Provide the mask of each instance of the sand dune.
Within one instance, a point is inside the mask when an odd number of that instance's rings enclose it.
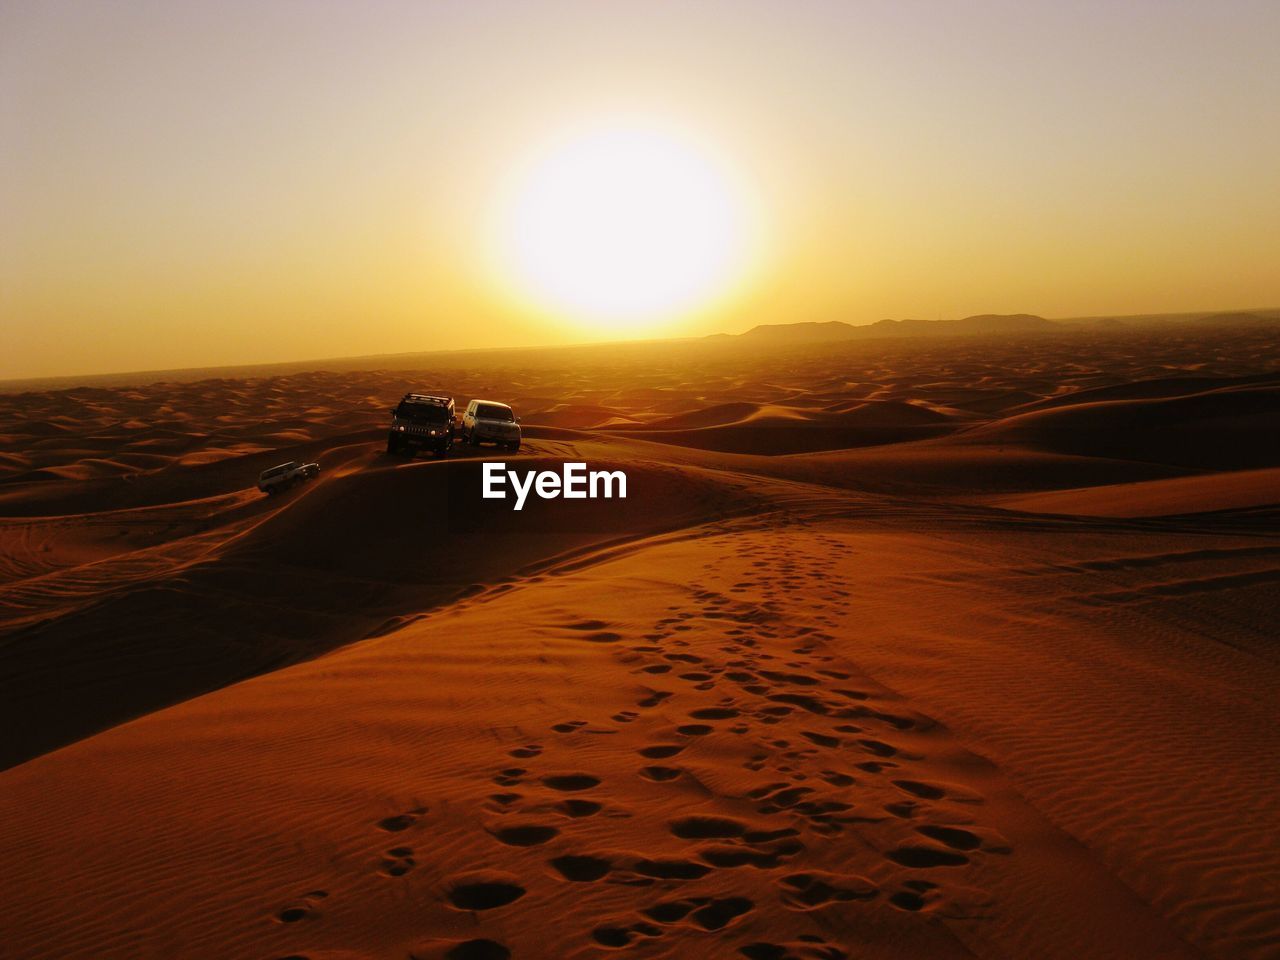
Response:
[[[512,582],[512,578],[580,551],[744,510],[751,502],[741,481],[658,465],[626,464],[632,497],[644,497],[647,510],[620,516],[610,502],[593,501],[567,518],[566,503],[533,501],[518,515],[505,506],[483,510],[473,496],[480,488],[478,460],[390,466],[368,449],[358,469],[339,472],[279,503],[222,516],[222,529],[128,554],[0,586],[0,603],[17,629],[0,654],[17,689],[0,710],[0,722],[17,735],[0,750],[0,763],[9,764],[137,714],[386,630],[446,600]],[[131,669],[102,671],[103,662],[126,656]],[[135,690],[137,673],[155,678],[144,690]],[[535,456],[521,459],[531,468],[549,465]],[[130,623],[128,641],[119,637],[118,623]]]
[[[1166,516],[1273,507],[1280,506],[1280,468],[1263,469],[1053,491],[992,499],[993,504],[1030,512],[1122,517]]]
[[[12,957],[592,958],[610,956],[915,960],[919,957],[1267,958],[1280,938],[1274,690],[1280,687],[1276,429],[1280,359],[1267,329],[1181,326],[1176,334],[1122,330],[1012,338],[906,338],[748,349],[715,341],[343,362],[328,370],[247,371],[0,394],[0,723],[0,874],[7,880],[0,936]],[[450,459],[392,460],[380,449],[387,408],[409,388],[514,400],[527,428],[519,456],[460,450]],[[481,461],[497,457],[526,470],[578,460],[628,473],[627,501],[531,501],[524,512],[478,497]],[[321,479],[275,499],[253,489],[257,471],[288,458],[320,461]]]
[[[1081,403],[1117,400],[1140,400],[1184,396],[1212,391],[1253,386],[1277,386],[1278,378],[1270,374],[1238,377],[1204,377],[1190,376],[1153,378],[1088,389],[1047,397],[1028,404],[1017,412],[1022,412]]]
[[[650,422],[647,426],[654,429],[670,430],[718,426],[742,422],[760,413],[761,404],[739,401],[708,406],[680,414],[666,417]]]
[[[633,428],[613,427],[621,436],[637,436],[663,443],[723,452],[780,455],[895,443],[945,434],[951,430],[952,418],[926,407],[894,401],[858,400],[817,409],[794,405],[737,402],[716,405],[644,424],[642,433]]]
[[[638,422],[623,414],[620,410],[604,406],[588,404],[553,404],[524,418],[529,424],[563,427],[574,429],[589,429],[619,423],[635,424]]]
[[[1046,667],[997,666],[1010,641],[1010,617],[1042,601],[1031,571],[983,587],[985,619],[972,615],[961,674],[985,670],[984,681],[948,687],[954,652],[927,671],[913,665],[959,601],[978,609],[973,593],[995,548],[828,524],[817,533],[778,520],[713,525],[695,539],[645,544],[614,559],[470,601],[349,651],[201,698],[19,767],[8,776],[5,825],[19,809],[34,844],[48,851],[64,900],[23,899],[11,943],[36,949],[69,898],[86,917],[59,944],[71,956],[153,927],[172,948],[213,941],[226,950],[321,956],[341,943],[392,956],[441,955],[460,941],[491,940],[522,956],[585,956],[630,945],[674,957],[697,949],[727,956],[753,944],[803,943],[818,930],[828,949],[873,956],[1021,955],[1118,957],[1195,955],[1180,936],[1213,933],[1248,951],[1265,948],[1251,932],[1277,919],[1248,878],[1266,867],[1260,850],[1242,860],[1229,840],[1240,829],[1261,840],[1272,827],[1264,756],[1242,761],[1231,731],[1257,722],[1262,702],[1233,704],[1211,739],[1173,693],[1130,720],[1123,740],[1083,720],[1126,691],[1115,685],[1053,703],[1071,719],[1064,728],[1026,705]],[[128,896],[126,824],[144,818],[154,870],[145,882],[184,877],[177,890],[140,906]],[[1140,813],[1099,814],[1138,798],[1164,811],[1178,832],[1138,865],[1117,868],[1117,851],[1150,843]],[[1166,798],[1157,785],[1193,744],[1218,771],[1254,771],[1229,792],[1189,776]],[[31,796],[73,776],[99,800],[91,818]],[[1090,643],[1133,666],[1143,663],[1090,620],[1089,606],[1072,605],[1059,630],[1087,629]],[[1196,891],[1206,869],[1239,904],[1220,921]],[[901,592],[931,580],[929,612],[902,618]],[[998,765],[965,749],[976,728],[1000,748]],[[868,550],[881,560],[874,591],[853,573]],[[903,682],[894,693],[856,665],[855,657]],[[16,864],[22,891],[41,887],[30,867]],[[944,716],[920,714],[918,703],[947,704]],[[1045,656],[1039,632],[1020,656]],[[145,776],[156,765],[172,773],[161,785]],[[1064,821],[1089,840],[1086,848],[1058,825]],[[1018,701],[997,709],[981,691]],[[94,769],[86,750],[113,758]],[[851,588],[877,600],[852,605]],[[1157,892],[1163,914],[1143,898]],[[1153,681],[1127,669],[1131,684]]]
[[[1280,463],[1280,446],[1267,440],[1280,432],[1280,387],[1222,389],[1168,398],[1102,401],[1069,405],[1019,415],[973,429],[969,437],[984,443],[1012,442],[1061,453],[1146,460],[1198,468],[1223,469],[1270,466]]]

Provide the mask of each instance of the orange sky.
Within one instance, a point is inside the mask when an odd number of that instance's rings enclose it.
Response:
[[[1280,304],[1280,140],[1279,4],[1259,3],[366,3],[8,3],[0,12],[0,377],[15,378],[448,348],[699,334],[772,322],[1028,311],[1050,316],[1239,308]],[[548,135],[639,115],[680,132],[724,168],[752,226],[750,267],[706,302],[621,329],[513,293],[494,261],[491,212],[502,185]]]

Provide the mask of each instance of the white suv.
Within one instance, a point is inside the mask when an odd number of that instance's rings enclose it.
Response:
[[[270,495],[284,490],[298,483],[302,483],[319,475],[320,467],[318,463],[300,463],[292,461],[262,471],[259,477],[258,486],[259,490]]]
[[[491,442],[514,451],[519,451],[522,438],[521,427],[510,406],[499,402],[473,399],[469,403],[464,414],[461,426],[461,438],[472,447],[484,442]]]

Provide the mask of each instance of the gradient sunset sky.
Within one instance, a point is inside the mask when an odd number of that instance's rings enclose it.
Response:
[[[0,378],[201,366],[421,350],[711,333],[767,322],[1027,312],[1063,316],[1243,308],[1280,305],[1280,2],[1240,2],[444,3],[342,2],[76,3],[3,1],[0,28]],[[513,291],[494,255],[494,207],[511,177],[550,137],[624,119],[673,130],[724,171],[751,237],[744,268],[708,302],[621,327],[563,313]]]

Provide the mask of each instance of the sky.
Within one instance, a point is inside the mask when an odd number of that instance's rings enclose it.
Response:
[[[751,2],[282,2],[0,2],[0,379],[237,364],[425,350],[697,335],[800,320],[942,319],[986,312],[1029,312],[1055,317],[1280,306],[1280,3],[1265,2]],[[733,209],[734,263],[699,301],[658,306],[624,324],[570,309],[518,282],[503,254],[522,175],[565,138],[623,123],[661,131],[720,181]],[[673,240],[687,236],[678,193],[654,215]],[[553,195],[520,208],[558,210]]]

